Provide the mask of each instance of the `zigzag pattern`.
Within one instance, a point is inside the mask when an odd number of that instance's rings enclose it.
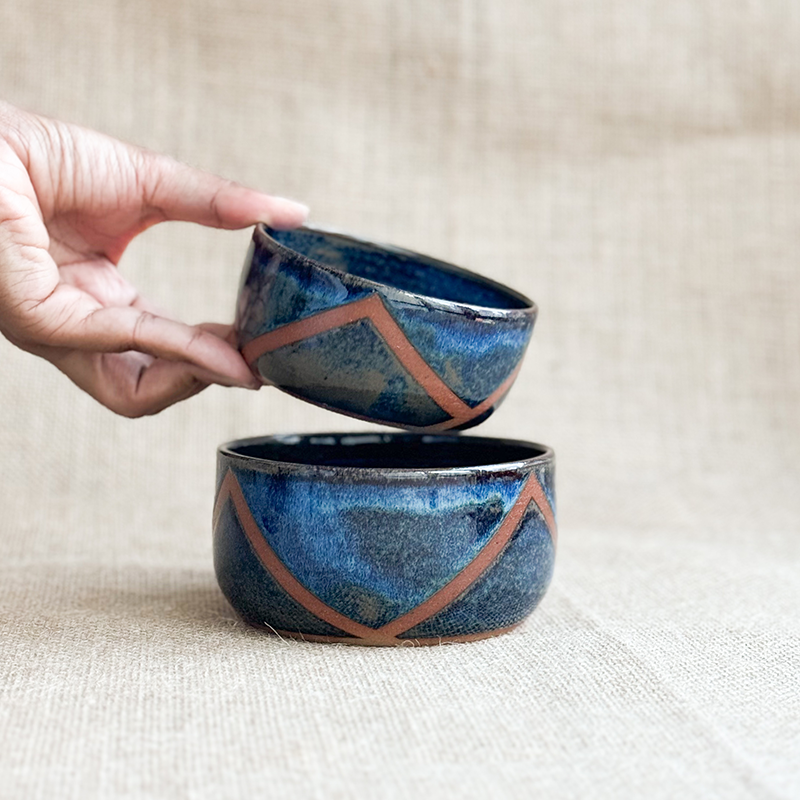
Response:
[[[397,638],[403,633],[437,614],[474,584],[494,562],[514,534],[530,504],[534,503],[543,516],[555,547],[557,543],[557,529],[552,509],[541,485],[534,474],[530,475],[515,502],[495,532],[474,559],[444,586],[415,608],[377,629],[359,623],[335,610],[306,588],[289,570],[266,540],[252,515],[239,483],[230,468],[224,478],[216,499],[213,517],[213,524],[215,531],[225,503],[231,501],[247,538],[259,561],[289,596],[311,613],[353,637],[303,637],[316,640],[354,642],[367,645],[409,645],[413,640]],[[464,641],[502,632],[493,631],[486,634],[448,638],[455,641]],[[298,634],[290,632],[277,631],[290,636]]]
[[[366,298],[336,307],[284,325],[252,340],[242,348],[243,358],[252,366],[264,354],[342,326],[366,319],[370,321],[408,373],[418,382],[436,404],[451,416],[450,420],[423,428],[429,431],[441,431],[461,426],[483,414],[504,396],[515,380],[519,365],[491,395],[475,407],[471,407],[455,394],[429,365],[407,337],[405,333],[385,306],[378,294],[372,294]]]

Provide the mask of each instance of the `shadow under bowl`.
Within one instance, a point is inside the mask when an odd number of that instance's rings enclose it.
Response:
[[[218,449],[217,494],[213,520],[215,573],[223,593],[244,621],[277,634],[317,641],[367,645],[410,645],[475,640],[504,632],[524,621],[545,594],[553,572],[556,538],[553,450],[545,446],[520,441],[436,434],[325,434],[265,437],[231,442]]]
[[[343,414],[396,427],[431,431],[464,429],[484,421],[500,403],[512,385],[533,331],[537,310],[532,301],[507,287],[458,267],[422,255],[325,230],[308,227],[278,232],[260,224],[255,230],[239,288],[236,321],[239,348],[256,376],[292,395]]]

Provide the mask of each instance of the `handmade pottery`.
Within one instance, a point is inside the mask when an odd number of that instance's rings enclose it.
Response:
[[[236,325],[240,350],[256,375],[286,392],[344,414],[397,427],[433,431],[466,428],[480,423],[494,411],[511,387],[533,331],[537,308],[528,298],[497,283],[454,266],[404,250],[383,246],[321,229],[304,228],[278,232],[261,225],[256,228],[243,273],[237,305]]]
[[[477,639],[501,633],[519,624],[539,602],[551,580],[556,540],[553,451],[545,446],[519,441],[435,434],[322,434],[248,439],[224,445],[218,451],[217,497],[214,512],[214,562],[220,588],[246,622],[282,635],[320,641],[374,645],[432,644]]]

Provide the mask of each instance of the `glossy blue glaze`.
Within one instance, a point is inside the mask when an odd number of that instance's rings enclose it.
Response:
[[[342,413],[400,427],[422,429],[439,425],[452,430],[469,427],[485,419],[500,404],[532,336],[537,307],[522,295],[485,278],[425,256],[348,237],[340,234],[308,228],[280,232],[257,226],[245,265],[238,298],[236,320],[239,344],[255,371],[265,380],[294,395]],[[407,343],[462,408],[455,413],[421,376],[420,369],[402,358],[401,352]],[[320,331],[299,324],[315,325],[326,312],[347,307],[353,309],[354,319]],[[379,299],[390,323],[382,327],[373,317],[356,318],[358,310],[371,298]],[[293,326],[296,335],[263,353],[260,344]],[[471,412],[490,398],[487,408]]]
[[[554,509],[553,453],[542,446],[502,440],[441,435],[388,434],[322,435],[248,440],[221,447],[218,456],[218,497],[214,541],[215,569],[222,590],[243,618],[252,624],[294,634],[382,644],[380,632],[440,593],[452,593],[447,602],[391,633],[400,641],[488,635],[517,624],[531,612],[546,591],[552,573],[555,549],[545,509],[526,499],[532,483],[541,488],[544,505]],[[335,624],[313,604],[318,601],[346,621]],[[454,594],[451,583],[470,570],[475,575]],[[234,481],[246,510],[236,506],[229,491]],[[265,542],[277,566],[263,555]],[[364,629],[348,630],[347,620]]]

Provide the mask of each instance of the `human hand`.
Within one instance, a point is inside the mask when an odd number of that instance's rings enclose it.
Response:
[[[192,327],[160,315],[119,273],[116,266],[130,240],[145,229],[164,220],[183,220],[217,228],[238,229],[263,221],[278,229],[300,226],[308,212],[303,205],[254,191],[151,152],[115,140],[94,131],[29,114],[0,101],[0,332],[14,344],[51,362],[81,388],[115,412],[132,417],[153,414],[215,383],[255,388],[259,385],[238,352],[226,341],[231,326],[208,324]]]

